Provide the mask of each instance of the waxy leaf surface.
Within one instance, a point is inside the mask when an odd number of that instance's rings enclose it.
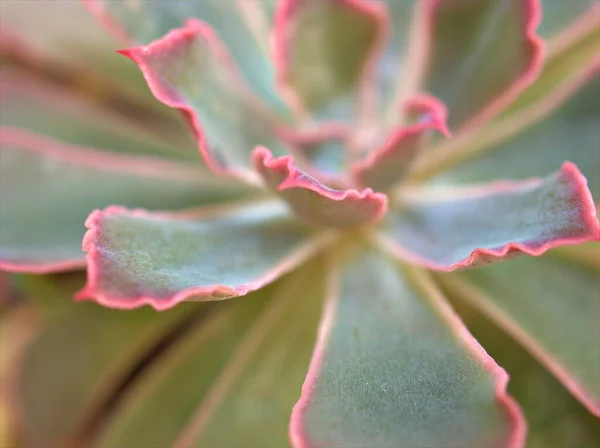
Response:
[[[387,209],[387,197],[383,194],[374,192],[369,188],[362,191],[352,189],[343,191],[330,188],[321,183],[295,166],[291,156],[285,156],[275,159],[265,147],[258,147],[253,154],[253,158],[256,170],[260,173],[268,186],[285,200],[301,221],[309,225],[335,227],[350,227],[377,222],[381,219]]]
[[[83,244],[88,263],[88,283],[79,297],[93,299],[104,305],[126,309],[148,304],[159,310],[169,308],[184,300],[195,296],[202,300],[219,300],[244,295],[265,285],[293,268],[318,248],[317,240],[310,240],[310,230],[292,220],[282,203],[267,202],[241,207],[228,207],[213,212],[193,211],[176,214],[153,214],[138,210],[128,211],[119,207],[92,213],[85,224],[88,228]]]
[[[402,273],[392,260],[372,252],[362,252],[344,262],[334,294],[327,303],[310,369],[302,390],[302,397],[294,409],[291,424],[291,440],[295,447],[368,446],[393,447],[438,446],[511,446],[519,444],[524,436],[524,429],[518,408],[505,391],[507,376],[474,340],[435,287],[422,272]],[[331,281],[338,280],[335,276],[330,276]]]
[[[365,91],[365,77],[370,75],[370,59],[376,56],[384,33],[384,17],[382,8],[377,3],[352,0],[282,0],[277,9],[274,42],[274,51],[279,86],[292,108],[301,113],[308,113],[319,119],[349,119],[354,118]]]
[[[595,6],[598,7],[598,0],[572,0],[568,1],[546,0],[541,0],[542,10],[543,11],[541,24],[538,30],[539,34],[545,39],[550,39],[557,36],[562,30],[563,32],[575,23],[577,19]]]
[[[595,215],[595,208],[584,178],[574,165],[565,162],[561,170],[544,178],[468,187],[461,191],[444,188],[440,191],[422,192],[408,198],[389,214],[383,225],[383,243],[388,250],[401,258],[439,270],[453,270],[458,268],[488,264],[521,253],[536,256],[555,246],[580,243],[592,240],[600,235],[600,228]]]
[[[552,251],[538,260],[525,257],[485,269],[465,271],[459,274],[458,279],[468,282],[475,287],[467,286],[454,288],[458,295],[481,311],[520,343],[561,381],[568,390],[594,413],[600,416],[600,347],[597,342],[600,338],[600,286],[599,282],[600,250],[598,243],[590,243],[595,251],[595,266],[582,264],[571,258],[565,258]],[[454,279],[450,277],[448,285],[453,286]]]
[[[138,64],[156,98],[171,107],[182,110],[186,115],[196,133],[200,150],[207,163],[216,171],[250,167],[250,153],[256,145],[267,145],[279,154],[286,153],[285,148],[277,134],[276,125],[267,113],[255,100],[239,79],[233,62],[211,28],[200,21],[189,19],[183,28],[175,29],[162,38],[146,46],[121,51]]]
[[[130,42],[144,45],[162,37],[173,29],[180,27],[189,19],[198,19],[210,25],[217,33],[235,60],[245,81],[266,101],[278,110],[285,110],[283,104],[276,93],[274,68],[269,55],[269,33],[273,26],[272,9],[272,2],[248,0],[238,1],[204,0],[200,1],[180,0],[157,0],[132,3],[126,0],[84,0],[90,10],[94,14],[119,36],[124,37]]]
[[[428,2],[430,10],[424,20],[431,20],[431,39],[427,64],[421,88],[439,98],[448,108],[450,129],[454,131],[459,128],[478,125],[494,116],[535,79],[541,66],[542,49],[541,42],[535,33],[541,15],[538,0],[435,0]]]
[[[84,254],[81,249],[81,240],[85,232],[84,220],[96,208],[116,204],[153,209],[175,209],[224,200],[241,194],[238,186],[208,177],[205,170],[154,158],[113,154],[81,147],[71,146],[43,137],[13,129],[1,129],[0,137],[0,267],[14,271],[45,272],[84,266]]]
[[[210,446],[228,447],[247,446],[280,448],[288,445],[288,422],[292,407],[298,398],[314,344],[324,291],[324,277],[321,263],[312,263],[277,283],[239,300],[216,303],[210,322],[192,332],[135,388],[103,432],[97,445],[106,448],[129,446],[154,446],[197,447]]]
[[[436,182],[455,183],[485,182],[491,179],[524,179],[534,176],[540,176],[558,168],[566,160],[574,162],[586,177],[591,192],[596,202],[600,201],[600,134],[597,129],[600,118],[600,79],[596,68],[591,73],[577,76],[573,81],[567,80],[568,85],[558,86],[556,92],[551,94],[557,98],[539,106],[533,105],[530,111],[524,110],[506,119],[511,121],[504,132],[499,132],[490,127],[489,134],[498,132],[498,138],[492,135],[486,143],[463,160],[459,160],[454,166],[450,166],[436,178]],[[519,126],[528,120],[535,120],[528,126]],[[542,112],[537,119],[535,108]],[[503,126],[503,121],[499,121],[496,126]],[[487,137],[483,133],[481,141]],[[576,91],[569,95],[569,91]]]

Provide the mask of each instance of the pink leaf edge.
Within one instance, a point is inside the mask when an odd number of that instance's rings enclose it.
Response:
[[[507,388],[510,377],[506,371],[496,363],[468,330],[460,318],[448,304],[437,302],[440,307],[440,313],[444,315],[457,337],[461,339],[467,347],[482,363],[485,369],[490,372],[496,380],[495,393],[497,400],[506,411],[513,426],[513,431],[507,445],[508,448],[522,448],[525,444],[527,429],[527,422],[517,401],[508,393]],[[303,421],[306,410],[310,403],[317,379],[321,371],[328,339],[334,324],[339,293],[336,288],[331,288],[325,302],[323,314],[319,325],[316,344],[314,348],[307,375],[303,384],[300,398],[293,408],[289,424],[289,437],[293,448],[310,448],[314,447],[304,429]]]
[[[165,298],[156,296],[124,297],[119,297],[104,293],[100,285],[101,272],[97,243],[102,231],[102,220],[105,216],[116,215],[126,215],[147,218],[155,218],[174,219],[185,216],[185,212],[151,212],[141,209],[134,209],[130,210],[120,206],[111,206],[105,209],[93,211],[86,220],[85,225],[88,230],[84,236],[82,243],[82,250],[86,252],[87,272],[87,283],[75,296],[76,301],[90,300],[109,308],[129,310],[148,305],[158,311],[165,311],[188,299],[195,297],[209,298],[213,300],[222,300],[244,296],[265,286],[293,269],[300,263],[312,255],[318,248],[322,241],[317,239],[308,242],[281,260],[268,271],[252,282],[233,287],[219,284],[184,288],[180,291]],[[231,207],[221,207],[206,208],[200,212],[193,211],[193,217],[198,218],[212,216],[231,209]]]
[[[397,257],[436,271],[448,272],[469,267],[475,267],[489,264],[498,259],[514,257],[520,254],[537,257],[542,255],[551,249],[562,246],[579,244],[592,241],[600,241],[600,224],[596,217],[596,207],[590,191],[587,187],[587,180],[574,163],[566,161],[561,167],[560,174],[570,179],[577,186],[575,195],[582,205],[579,219],[584,223],[585,234],[574,237],[564,237],[538,244],[511,242],[501,247],[489,249],[483,248],[478,248],[472,251],[468,258],[449,265],[441,265],[424,258],[406,249],[389,237],[380,235],[375,237],[381,247],[385,247],[387,252]],[[526,185],[537,185],[541,179],[530,179],[523,181],[501,181],[488,186],[488,189],[475,191],[473,188],[473,194],[484,193],[495,193],[514,189]]]
[[[134,39],[129,34],[105,9],[99,0],[80,0],[86,8],[97,20],[105,28],[114,36],[129,46],[134,43]]]
[[[521,0],[520,3],[524,10],[524,16],[526,19],[523,25],[526,44],[529,48],[530,58],[529,64],[520,76],[516,79],[496,98],[490,101],[486,107],[481,111],[461,125],[459,130],[462,131],[480,127],[487,122],[496,116],[509,105],[527,88],[537,79],[543,68],[546,50],[544,41],[537,33],[537,29],[541,22],[542,18],[542,11],[541,0]],[[436,7],[445,0],[430,0],[429,19],[432,23]]]
[[[257,171],[262,172],[264,167],[269,171],[280,175],[284,179],[276,188],[277,191],[284,191],[294,189],[301,189],[311,191],[326,199],[337,202],[346,201],[370,204],[371,215],[370,222],[375,223],[381,220],[387,211],[388,199],[385,194],[373,192],[372,188],[367,188],[361,191],[353,189],[341,190],[336,190],[328,187],[322,184],[317,180],[297,168],[295,164],[292,156],[283,156],[276,159],[267,148],[263,146],[257,146],[254,150],[252,156],[253,163]]]
[[[377,167],[378,163],[384,163],[388,158],[393,157],[396,152],[407,149],[402,142],[410,142],[424,133],[428,131],[437,131],[447,138],[451,138],[451,133],[447,124],[447,109],[445,105],[435,97],[425,94],[421,94],[407,101],[405,108],[410,112],[427,114],[432,118],[426,121],[398,129],[390,135],[381,147],[371,152],[362,160],[356,163],[351,169],[352,177],[358,185],[365,185],[365,176]]]
[[[145,61],[145,55],[153,53],[167,52],[197,39],[204,40],[218,59],[230,72],[235,82],[231,87],[236,90],[255,105],[258,113],[266,113],[258,101],[252,95],[239,75],[234,61],[212,27],[198,19],[188,19],[183,27],[174,29],[161,38],[147,45],[128,49],[117,50],[117,52],[129,58],[138,65],[148,85],[150,90],[157,100],[170,107],[181,111],[192,129],[197,141],[200,153],[209,168],[218,175],[239,178],[255,186],[258,181],[253,172],[242,168],[224,166],[216,160],[206,142],[202,126],[195,110],[182,99],[176,91],[168,86],[155,76]],[[276,128],[274,132],[285,132]]]
[[[275,14],[272,47],[273,60],[276,71],[276,86],[281,96],[295,114],[301,117],[306,117],[308,113],[302,100],[292,86],[289,79],[290,68],[288,63],[289,39],[287,31],[292,23],[297,9],[308,0],[279,0]],[[376,80],[374,75],[377,68],[377,61],[381,55],[389,37],[389,22],[386,7],[376,2],[367,2],[360,0],[331,0],[370,17],[377,23],[378,33],[365,61],[360,79],[360,89],[361,96],[359,100],[365,116],[373,115],[376,98],[375,85]]]

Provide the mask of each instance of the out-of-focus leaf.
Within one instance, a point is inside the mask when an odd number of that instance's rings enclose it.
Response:
[[[539,176],[556,169],[566,160],[574,162],[587,178],[589,187],[596,201],[600,201],[600,137],[598,130],[600,116],[600,79],[599,75],[600,61],[594,63],[592,72],[588,71],[567,82],[556,90],[548,100],[533,105],[531,109],[516,114],[498,123],[483,134],[472,136],[472,151],[468,151],[467,144],[462,148],[465,152],[461,158],[453,161],[434,180],[441,183],[461,183],[484,182],[494,179],[524,179],[534,176]],[[530,126],[521,126],[527,122]],[[444,162],[439,165],[443,168]]]
[[[20,360],[18,385],[15,392],[19,414],[19,424],[22,434],[22,446],[62,446],[69,444],[90,416],[94,414],[135,365],[182,316],[198,308],[198,305],[186,304],[173,311],[159,314],[150,309],[124,313],[106,309],[95,304],[86,304],[69,305],[63,312],[51,316],[41,324],[42,329],[33,339]],[[66,302],[71,300],[72,291],[64,290],[62,300]]]
[[[295,167],[292,156],[286,156],[275,159],[266,147],[260,147],[255,150],[253,157],[256,169],[261,175],[269,187],[283,198],[295,212],[299,220],[309,225],[336,227],[350,227],[377,222],[382,218],[387,208],[387,197],[381,193],[375,193],[369,188],[362,191],[352,189],[343,191],[332,189]]]
[[[154,209],[176,209],[223,200],[240,195],[240,186],[213,177],[201,168],[153,158],[114,154],[69,145],[22,131],[4,128],[0,133],[0,268],[28,272],[46,272],[84,266],[84,254],[81,249],[81,240],[85,232],[84,223],[87,216],[96,208],[116,204]]]
[[[600,296],[599,269],[577,263],[571,259],[563,259],[551,252],[540,259],[523,258],[489,268],[461,272],[458,277],[448,276],[446,280],[459,298],[466,300],[494,321],[527,349],[559,379],[570,392],[593,412],[600,415],[600,332]],[[592,243],[595,248],[596,267],[600,265],[600,245]]]
[[[181,140],[172,143],[166,142],[150,130],[143,129],[129,120],[95,104],[77,92],[29,77],[17,71],[1,71],[0,95],[2,99],[0,106],[0,125],[6,127],[17,127],[52,137],[74,145],[89,146],[115,152],[148,155],[181,160],[201,166],[202,161],[194,145],[180,145]]]
[[[565,163],[561,170],[546,177],[521,181],[493,183],[487,186],[465,187],[464,191],[442,188],[428,192],[421,190],[399,203],[399,207],[391,211],[383,225],[381,240],[383,246],[400,258],[436,269],[448,271],[465,267],[489,264],[521,253],[538,256],[553,247],[590,241],[600,236],[600,226],[596,218],[596,210],[584,177],[573,164]]]
[[[129,211],[118,207],[94,212],[86,223],[88,230],[83,242],[88,264],[88,283],[79,297],[93,299],[106,306],[127,309],[147,304],[160,310],[169,308],[186,299],[196,296],[202,300],[220,300],[244,295],[269,283],[295,267],[320,247],[325,237],[311,237],[310,230],[291,219],[283,204],[271,202],[243,206],[185,212],[177,214],[149,213],[138,210]]]
[[[352,0],[282,0],[277,11],[274,40],[274,54],[280,88],[291,106],[302,114],[308,113],[319,119],[351,119],[355,117],[367,91],[375,86],[366,85],[373,74],[370,66],[384,38],[385,15],[383,9],[377,3]]]
[[[441,446],[516,446],[524,436],[524,425],[517,404],[504,392],[508,377],[473,339],[440,293],[423,273],[414,269],[403,273],[390,259],[372,252],[360,252],[344,262],[339,280],[335,293],[327,302],[309,372],[302,391],[302,397],[292,413],[291,438],[295,447],[368,446],[392,447]]]
[[[467,306],[455,289],[445,288],[446,294],[454,300],[453,304],[474,335],[499,364],[505,368],[511,377],[509,384],[508,391],[518,402],[522,408],[528,423],[526,448],[564,447],[600,447],[600,429],[597,418],[591,414],[566,391],[563,385],[556,380],[551,374],[534,360],[519,344],[509,337],[495,325],[494,321],[479,313],[473,308]],[[537,319],[544,320],[543,312]]]
[[[491,118],[499,112],[536,78],[541,67],[542,49],[541,42],[535,33],[541,14],[537,0],[446,0],[430,2],[432,10],[427,13],[431,22],[431,39],[427,68],[421,88],[442,100],[448,108],[450,130],[473,127]]]
[[[587,11],[589,11],[593,6],[598,4],[598,0],[571,0],[567,1],[555,0],[541,0],[543,14],[541,23],[538,29],[538,33],[545,39],[554,37],[566,29]]]
[[[250,167],[250,153],[256,145],[267,145],[280,155],[287,151],[277,133],[277,125],[251,96],[241,83],[231,60],[212,29],[202,22],[189,19],[183,28],[175,29],[159,40],[147,46],[121,51],[138,64],[156,98],[167,105],[184,111],[197,136],[199,147],[208,165],[216,171],[224,171],[229,168],[239,171]]]
[[[125,37],[131,42],[145,45],[163,36],[173,29],[181,27],[187,19],[199,19],[211,26],[216,32],[224,43],[239,67],[241,74],[250,87],[272,106],[282,112],[286,110],[278,95],[275,86],[275,71],[269,56],[269,37],[273,22],[272,17],[274,6],[272,0],[203,0],[199,1],[181,0],[160,0],[131,2],[127,0],[84,0],[90,10],[113,31],[121,37]]]
[[[287,432],[289,416],[293,405],[298,398],[313,346],[324,290],[324,276],[321,263],[314,263],[264,290],[251,294],[243,300],[237,300],[216,304],[217,313],[212,320],[191,334],[132,390],[121,409],[108,424],[97,443],[98,447],[106,448],[128,446],[155,446],[282,447],[287,446]]]

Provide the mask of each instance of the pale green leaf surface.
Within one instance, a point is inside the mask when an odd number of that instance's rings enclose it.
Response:
[[[189,20],[184,27],[175,29],[161,39],[145,47],[139,47],[123,52],[139,65],[153,94],[165,104],[185,111],[197,134],[201,151],[211,166],[219,168],[250,168],[250,154],[256,145],[266,145],[279,155],[287,152],[277,133],[277,124],[267,112],[260,108],[240,82],[234,68],[214,34],[206,25],[196,20]]]
[[[323,276],[318,272],[322,264],[316,263],[303,268],[264,290],[250,295],[245,299],[216,304],[218,314],[203,327],[191,334],[133,389],[120,410],[108,424],[98,441],[98,446],[104,448],[128,446],[172,446],[177,439],[179,445],[197,446],[281,448],[288,445],[288,420],[293,405],[298,398],[313,347],[323,294]]]
[[[241,295],[261,287],[294,267],[316,247],[309,245],[310,230],[290,218],[284,204],[272,202],[234,207],[222,212],[192,214],[177,216],[146,213],[121,209],[108,209],[103,212],[97,211],[88,221],[88,230],[83,247],[88,253],[88,284],[83,295],[110,306],[130,308],[147,303],[161,309],[170,307],[189,296],[198,295],[210,300],[218,300]]]
[[[132,207],[143,207],[151,209],[175,209],[223,200],[239,195],[239,187],[205,176],[205,171],[179,165],[171,166],[170,162],[147,158],[126,156],[69,146],[29,134],[7,140],[8,131],[3,131],[0,153],[0,257],[2,261],[27,270],[46,267],[52,269],[75,262],[83,265],[84,255],[81,249],[81,240],[85,232],[84,221],[94,209],[116,204]]]
[[[217,33],[235,60],[241,74],[252,89],[268,103],[281,112],[286,111],[275,87],[275,71],[269,56],[268,34],[272,27],[272,16],[275,2],[267,1],[256,2],[252,9],[258,9],[255,14],[264,14],[263,22],[266,27],[263,34],[255,32],[236,0],[204,0],[198,1],[178,0],[129,1],[125,0],[90,0],[91,8],[98,8],[110,17],[130,38],[134,43],[147,44],[162,37],[173,29],[181,27],[187,19],[199,19],[211,26]]]
[[[573,165],[564,165],[561,170],[545,177],[526,181],[467,187],[463,190],[439,189],[438,193],[416,194],[391,211],[383,225],[383,231],[386,239],[398,256],[439,270],[451,270],[464,267],[487,264],[521,252],[531,255],[539,255],[551,247],[588,241],[599,235],[599,227],[596,221],[594,207],[584,179]]]
[[[281,16],[281,23],[276,30],[275,39],[275,58],[280,65],[278,74],[282,83],[291,90],[292,101],[320,120],[331,119],[348,120],[356,116],[365,68],[382,31],[379,14],[373,11],[375,4],[363,2],[309,0],[301,2],[284,1],[285,11]]]
[[[593,4],[598,3],[597,0],[541,0],[542,10],[542,20],[537,32],[545,39],[549,39],[555,36],[564,30],[587,11]]]
[[[494,0],[451,0],[436,3],[433,14],[433,32],[427,71],[424,78],[422,88],[440,99],[448,108],[450,130],[454,131],[473,120],[481,122],[483,118],[487,119],[496,111],[489,109],[494,101],[504,96],[512,85],[532,70],[535,58],[539,56],[537,44],[528,38],[526,26],[534,18],[529,5],[535,2],[523,0],[498,1]]]
[[[444,183],[459,183],[486,182],[492,179],[524,179],[535,176],[541,176],[560,167],[563,162],[568,160],[576,164],[588,180],[589,188],[596,202],[600,201],[600,133],[598,129],[600,117],[600,78],[597,73],[578,92],[543,119],[524,129],[516,135],[510,136],[497,144],[484,149],[472,157],[440,174],[434,181]]]
[[[308,377],[303,388],[303,396],[292,414],[292,438],[298,447],[365,446],[389,447],[446,446],[505,446],[518,431],[514,405],[496,383],[503,376],[495,364],[462,329],[443,299],[436,291],[424,286],[411,275],[402,272],[390,259],[372,252],[363,252],[344,262],[336,298],[328,303]]]
[[[538,259],[523,258],[485,269],[465,271],[459,274],[459,279],[467,280],[481,292],[474,298],[472,304],[487,313],[490,319],[498,318],[498,324],[502,327],[504,322],[512,327],[505,330],[532,351],[539,361],[556,374],[571,392],[590,407],[600,413],[600,303],[599,269],[579,264],[571,259],[564,259],[551,253]],[[591,243],[596,249],[596,260],[600,259],[600,246],[596,243]],[[524,335],[514,334],[516,330]]]

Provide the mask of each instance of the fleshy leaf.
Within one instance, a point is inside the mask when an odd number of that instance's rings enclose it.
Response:
[[[234,0],[229,1],[213,0],[192,1],[188,0],[164,0],[142,1],[133,4],[127,0],[84,0],[89,10],[101,20],[105,25],[119,36],[132,43],[145,45],[163,36],[173,29],[182,26],[186,20],[194,18],[202,20],[214,29],[232,55],[240,69],[240,73],[251,88],[273,107],[283,112],[285,108],[276,91],[274,67],[269,57],[268,39],[273,23],[269,13],[268,1]]]
[[[486,269],[461,272],[458,277],[449,277],[444,280],[456,293],[459,298],[466,300],[496,323],[515,339],[564,384],[566,388],[592,412],[600,417],[600,347],[597,342],[600,338],[600,311],[598,269],[579,265],[569,260],[564,260],[551,252],[540,259],[523,258]],[[600,248],[596,242],[596,259],[600,262]]]
[[[215,447],[237,447],[242,446],[279,448],[288,446],[287,426],[292,408],[298,398],[313,346],[322,302],[325,276],[321,263],[311,263],[273,285],[239,300],[216,303],[210,320],[190,334],[148,375],[139,382],[107,425],[98,441],[98,446],[105,448],[132,446]]]
[[[559,171],[544,178],[524,181],[504,182],[478,187],[466,187],[462,191],[445,188],[428,192],[418,191],[414,196],[409,195],[389,215],[383,226],[381,237],[382,246],[398,257],[439,270],[448,271],[465,267],[484,265],[522,253],[536,257],[553,247],[590,241],[600,236],[600,225],[596,219],[594,203],[586,185],[586,180],[574,165],[567,162]]]
[[[422,96],[414,99],[406,105],[409,112],[420,116],[419,123],[399,129],[389,135],[386,142],[379,148],[369,153],[366,158],[358,163],[353,170],[353,177],[359,185],[371,187],[379,191],[387,190],[400,180],[410,167],[413,160],[424,146],[431,131],[437,131],[449,138],[450,134],[446,126],[446,111],[443,105],[432,97]]]
[[[331,281],[339,280],[336,290],[327,302],[310,368],[302,390],[302,395],[291,416],[290,436],[294,447],[369,446],[393,447],[440,446],[521,446],[524,436],[524,423],[517,405],[506,393],[507,375],[485,352],[468,332],[443,297],[422,271],[401,272],[387,257],[371,252],[362,252],[344,263],[339,279],[330,276]]]
[[[127,377],[131,370],[178,321],[198,310],[198,304],[187,304],[169,312],[158,314],[148,309],[125,313],[109,310],[94,304],[71,304],[72,287],[62,287],[57,291],[62,295],[54,297],[61,302],[63,310],[58,313],[55,306],[44,319],[40,314],[35,316],[40,329],[21,355],[17,365],[19,375],[14,396],[13,409],[19,409],[19,426],[22,446],[71,446],[74,439],[99,409],[113,390]],[[47,301],[51,298],[46,295],[35,299]]]
[[[286,153],[285,148],[277,135],[277,125],[244,87],[236,72],[232,61],[213,30],[208,25],[190,18],[183,28],[175,29],[162,38],[146,46],[120,51],[138,64],[156,98],[167,105],[183,111],[192,125],[197,137],[200,150],[207,164],[215,171],[222,172],[231,169],[249,175],[243,169],[250,167],[250,152],[257,144],[270,145],[278,154]]]
[[[332,119],[343,120],[354,118],[372,86],[367,85],[371,76],[373,60],[377,57],[386,32],[386,19],[384,11],[377,3],[354,0],[282,0],[278,6],[275,21],[274,54],[280,91],[293,109],[304,115],[309,114],[320,120]]]
[[[525,447],[586,447],[597,446],[600,441],[600,430],[597,419],[575,400],[555,378],[514,340],[496,326],[494,322],[460,299],[459,291],[449,288],[443,288],[446,295],[453,300],[453,304],[470,331],[491,356],[507,371],[510,376],[508,391],[517,401],[521,407],[527,422],[527,438]],[[544,312],[542,311],[537,320],[543,320]],[[533,264],[541,260],[531,260]],[[538,302],[543,305],[543,298]],[[571,350],[577,349],[571,345]]]
[[[40,273],[81,267],[85,265],[84,254],[81,249],[81,240],[85,232],[83,224],[88,214],[96,208],[116,204],[154,209],[175,209],[223,200],[241,195],[240,186],[213,177],[201,168],[149,157],[121,155],[68,145],[23,131],[5,128],[0,131],[0,268],[15,271]]]
[[[535,34],[541,15],[539,0],[443,0],[432,0],[429,14],[431,23],[431,46],[422,88],[442,100],[448,108],[450,129],[454,131],[459,128],[474,127],[491,118],[504,108],[538,76],[542,62],[542,42]]]
[[[202,162],[192,142],[193,138],[180,139],[166,142],[160,135],[152,130],[141,127],[126,116],[102,107],[90,99],[68,87],[63,87],[31,77],[19,71],[5,69],[0,72],[0,95],[2,99],[0,106],[0,125],[4,127],[17,127],[45,135],[74,145],[89,146],[113,152],[155,156],[168,159],[182,160],[201,166]]]
[[[281,196],[286,201],[296,214],[298,219],[309,225],[336,227],[350,227],[377,222],[382,218],[387,208],[387,197],[381,193],[374,193],[370,188],[360,191],[352,189],[343,191],[330,188],[321,183],[296,167],[291,156],[285,156],[275,159],[266,147],[257,147],[253,154],[255,167],[270,188]]]
[[[182,212],[178,214],[150,213],[140,210],[129,211],[116,207],[92,213],[85,224],[88,229],[82,245],[87,254],[88,270],[88,283],[77,297],[94,300],[108,307],[129,309],[148,304],[159,310],[167,309],[186,299],[194,297],[200,300],[220,300],[244,295],[269,283],[293,268],[319,248],[327,237],[311,238],[309,230],[290,219],[283,204],[267,202],[266,203],[196,212]]]
[[[541,23],[538,32],[543,38],[548,39],[557,36],[560,32],[565,30],[587,11],[598,6],[598,0],[573,0],[567,1],[545,0],[541,0],[543,14]]]
[[[556,169],[566,160],[573,162],[581,169],[586,178],[595,201],[600,201],[600,134],[597,129],[600,118],[600,104],[597,100],[600,95],[600,80],[599,74],[600,59],[596,59],[591,66],[563,83],[544,100],[499,122],[493,127],[474,137],[472,141],[477,146],[465,142],[460,157],[447,161],[436,161],[430,158],[431,166],[438,164],[441,172],[433,180],[437,183],[458,183],[485,182],[491,179],[523,179],[534,176],[539,176]],[[423,163],[422,172],[433,171]]]

